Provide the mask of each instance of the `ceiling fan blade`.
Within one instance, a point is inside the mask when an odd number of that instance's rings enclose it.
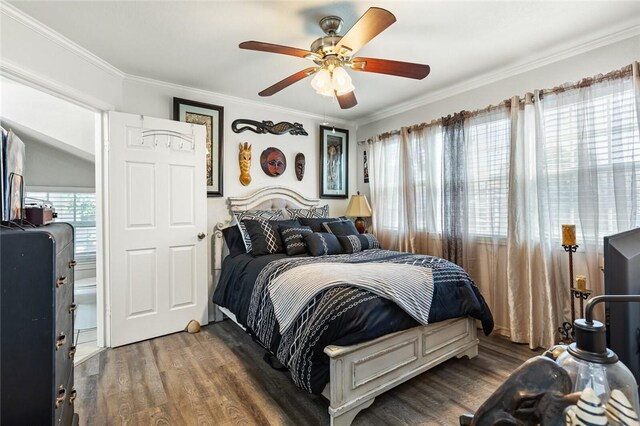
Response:
[[[357,102],[354,91],[352,91],[339,96],[336,91],[336,96],[341,109],[348,109],[353,107],[357,105]]]
[[[384,74],[397,76],[416,79],[423,79],[430,73],[430,69],[429,65],[373,58],[358,57],[352,60],[351,67],[354,71],[361,71]]]
[[[290,47],[262,42],[254,41],[247,41],[239,44],[239,48],[243,49],[261,51],[265,52],[282,54],[304,58],[309,55],[313,55],[313,53],[307,50]]]
[[[352,56],[367,43],[387,28],[396,21],[395,16],[390,12],[384,9],[375,7],[372,7],[367,10],[346,34],[342,38],[333,51],[343,56]]]
[[[290,76],[259,92],[259,96],[265,97],[270,96],[299,81],[313,74],[320,69],[317,67],[309,67]]]

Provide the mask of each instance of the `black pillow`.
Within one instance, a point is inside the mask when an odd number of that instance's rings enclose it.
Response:
[[[272,211],[258,210],[247,210],[245,211],[240,211],[232,212],[240,229],[241,234],[242,234],[247,253],[251,252],[252,250],[250,237],[243,222],[246,218],[248,220],[250,219],[254,220],[258,219],[265,220],[276,220],[284,217],[281,210]]]
[[[337,236],[359,235],[358,231],[355,227],[354,223],[349,220],[338,220],[340,221],[329,222],[325,222],[323,225],[326,231],[332,233]]]
[[[315,233],[308,234],[304,236],[304,241],[310,254],[313,256],[317,256],[337,254],[342,254],[343,250],[336,236],[330,233],[313,232]]]
[[[250,238],[252,249],[252,254],[255,256],[284,252],[284,248],[282,244],[281,238],[276,225],[273,225],[276,221],[259,220],[261,219],[251,220],[246,219],[241,222],[245,225]]]
[[[297,226],[280,226],[279,230],[283,244],[285,248],[287,255],[291,256],[306,253],[307,251],[306,245],[304,241],[304,236],[312,233],[311,227],[299,225]]]
[[[226,228],[222,229],[222,233],[226,243],[229,250],[229,256],[234,257],[242,253],[246,253],[246,249],[242,235],[240,230],[237,225],[233,225]]]
[[[285,226],[301,226],[300,222],[296,219],[287,219],[285,220],[270,220],[269,223],[278,230],[282,227]]]
[[[336,236],[341,245],[345,253],[349,254],[359,252],[363,250],[380,248],[380,244],[375,235],[371,234],[356,234],[358,235]]]
[[[338,218],[309,218],[299,217],[298,220],[302,225],[309,226],[313,232],[326,232],[323,226],[323,223],[328,222],[332,222],[341,220]]]

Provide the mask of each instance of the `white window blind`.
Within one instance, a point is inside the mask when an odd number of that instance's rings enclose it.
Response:
[[[640,216],[637,209],[640,204],[640,141],[631,77],[595,84],[587,88],[543,97],[545,133],[544,151],[549,172],[550,214],[561,223],[576,223],[583,230],[584,238],[594,240],[589,242],[599,244],[603,236],[640,226]],[[554,238],[560,239],[560,227],[556,225],[552,229]]]
[[[95,193],[69,192],[27,192],[27,197],[43,200],[51,202],[58,216],[57,221],[63,222],[67,222],[73,225],[75,230],[75,260],[79,262],[95,262],[96,256],[96,202]]]
[[[508,111],[506,107],[480,114],[469,119],[469,123],[465,130],[465,157],[467,180],[468,231],[471,236],[498,237],[507,237],[508,197],[510,142],[511,123]]]

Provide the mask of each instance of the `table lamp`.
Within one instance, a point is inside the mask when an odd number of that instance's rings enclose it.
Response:
[[[353,195],[347,208],[345,215],[351,217],[356,217],[355,224],[356,229],[362,234],[365,230],[365,223],[363,217],[369,217],[372,215],[372,211],[367,199],[365,195],[361,195],[358,191],[357,195]]]

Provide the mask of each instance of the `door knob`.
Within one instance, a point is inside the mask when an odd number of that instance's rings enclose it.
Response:
[[[197,237],[198,237],[198,240],[203,240],[206,236],[206,234],[204,233],[199,233]]]

